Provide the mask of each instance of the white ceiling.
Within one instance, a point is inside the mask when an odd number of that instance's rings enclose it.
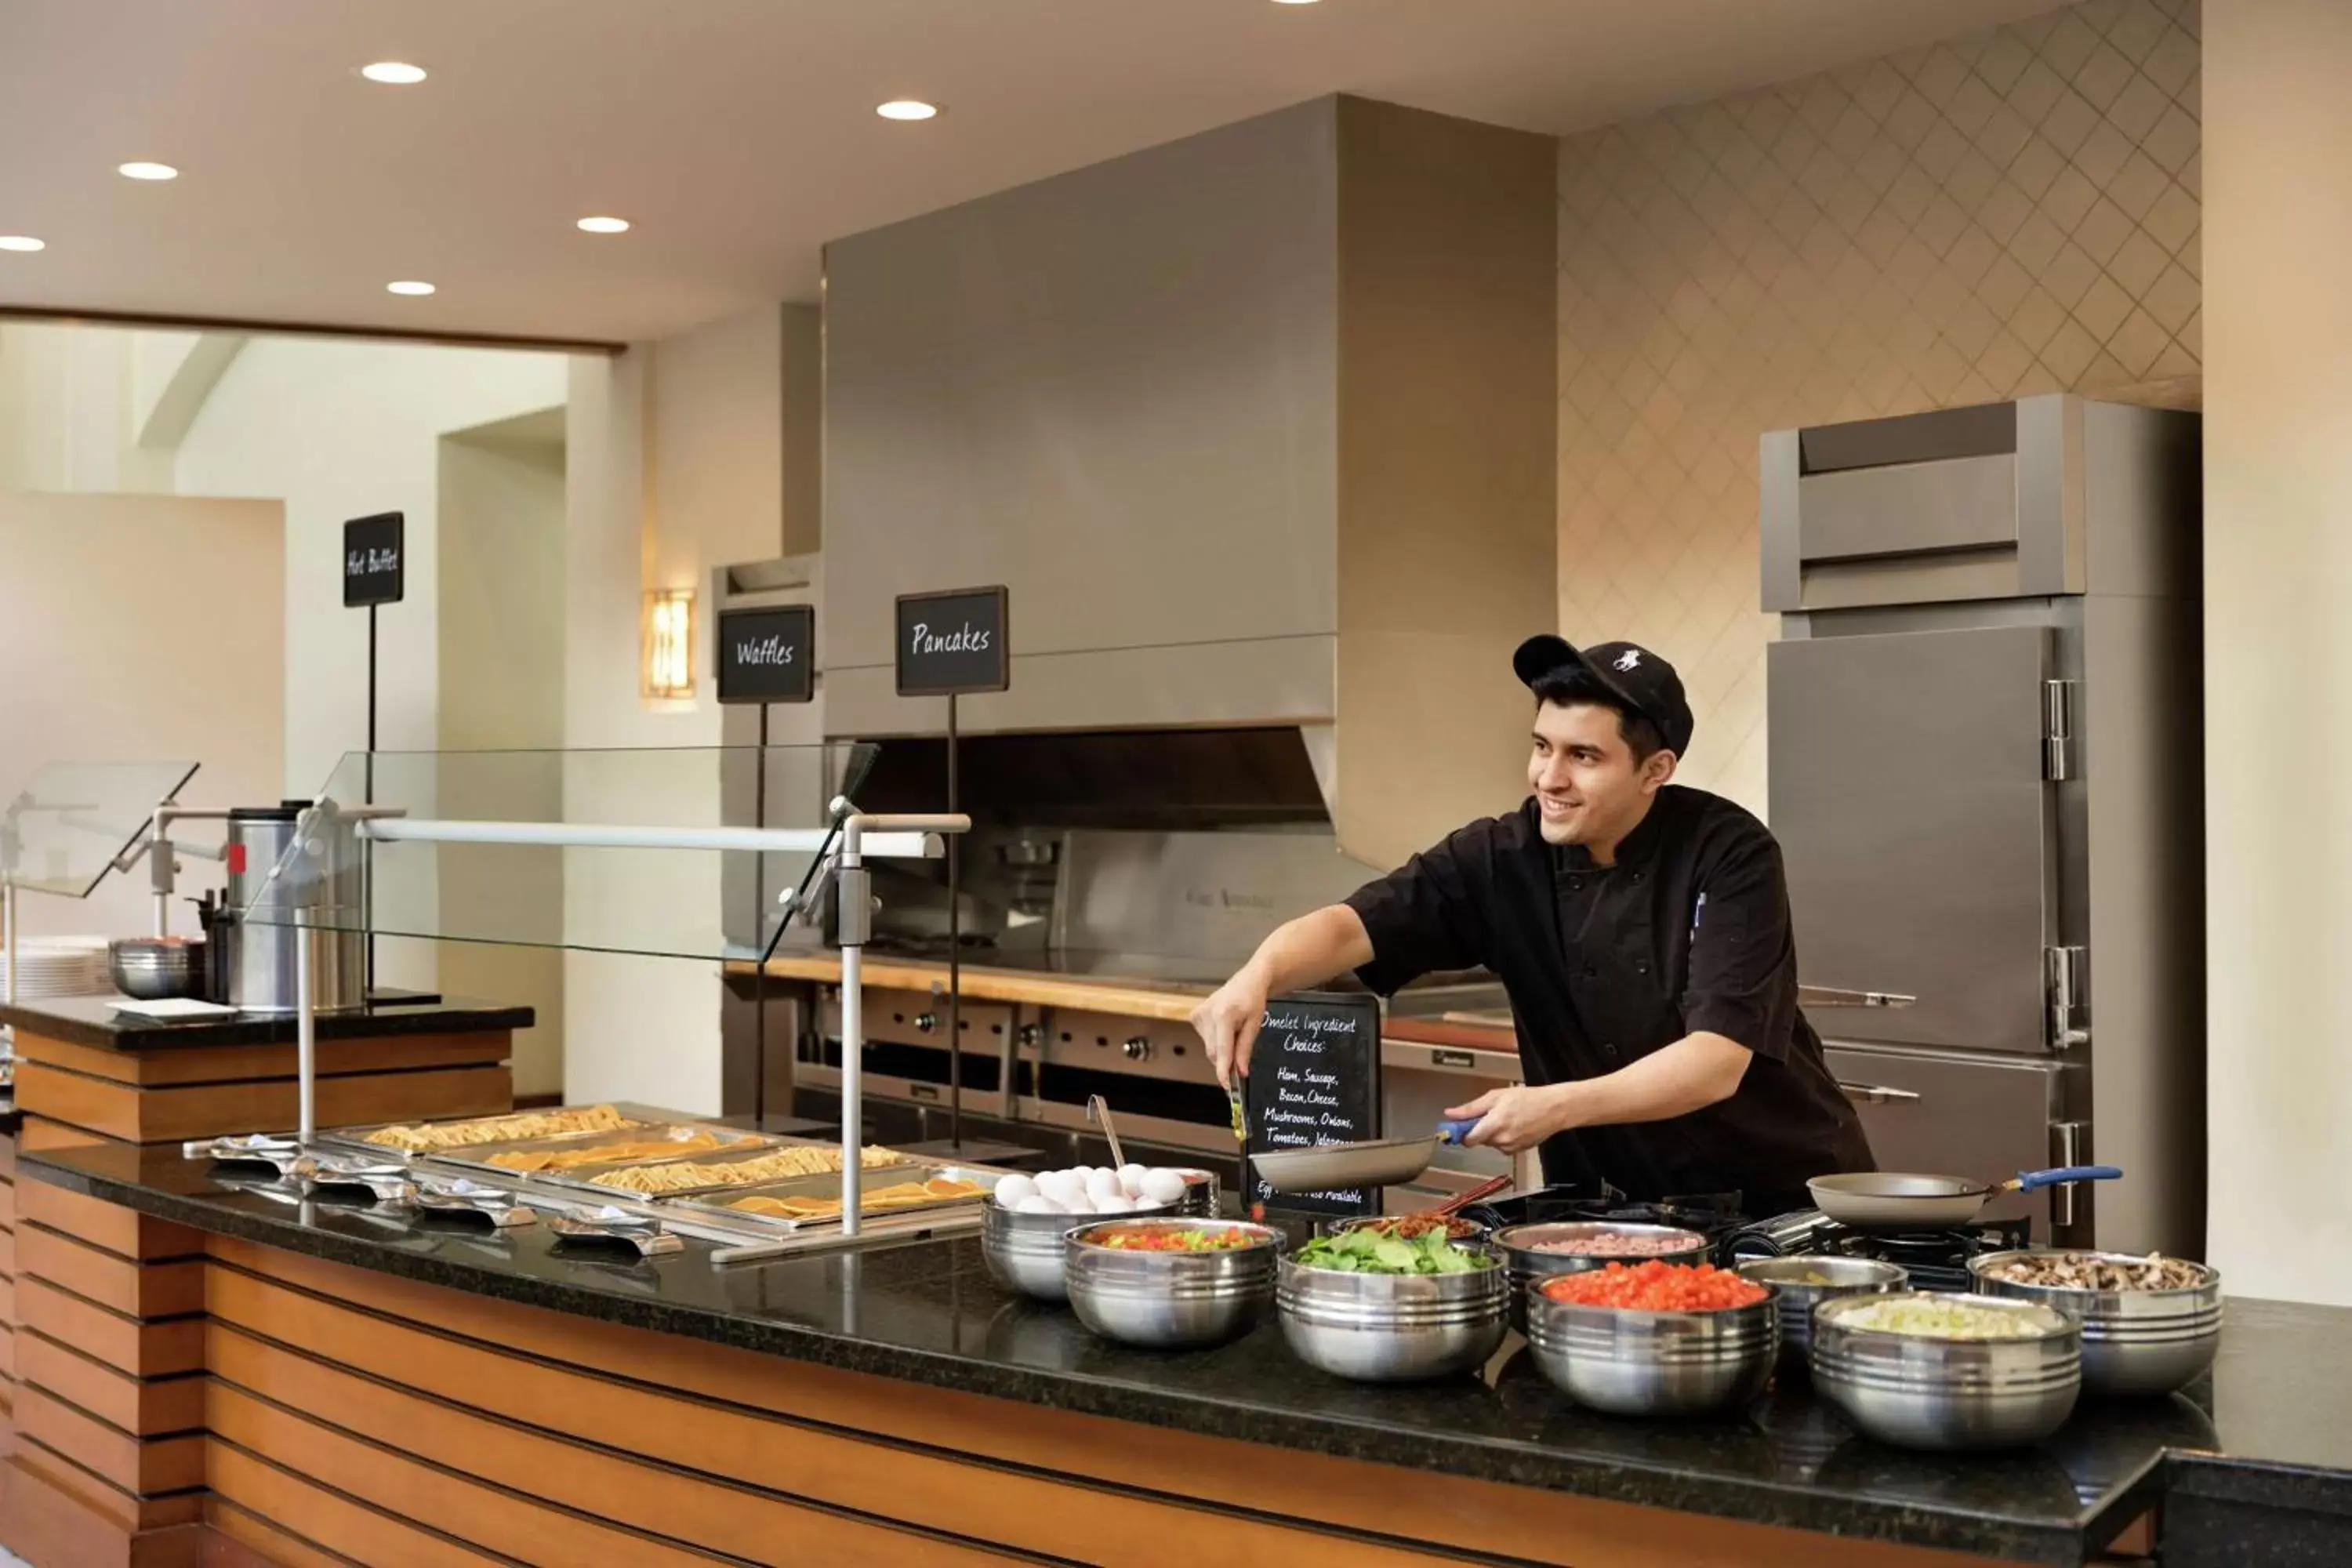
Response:
[[[0,305],[610,341],[656,337],[762,300],[814,299],[823,241],[1337,89],[1556,133],[1782,79],[2049,9],[2042,0],[0,0],[0,232],[46,239],[41,254],[0,253]],[[362,82],[354,68],[384,58],[426,65],[430,81],[401,89]],[[884,122],[873,106],[902,95],[944,105],[929,123]],[[112,172],[134,158],[178,164],[178,182],[141,184]],[[619,213],[638,225],[624,237],[590,237],[572,226],[589,213]],[[389,297],[384,282],[415,277],[440,286],[429,300]]]

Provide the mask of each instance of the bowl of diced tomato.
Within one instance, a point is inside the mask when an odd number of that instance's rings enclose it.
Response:
[[[1219,1343],[1248,1331],[1272,1307],[1282,1233],[1247,1221],[1186,1219],[1104,1221],[1074,1228],[1065,1237],[1064,1274],[1071,1307],[1088,1330],[1123,1342],[1157,1348],[1188,1348]]]
[[[1741,1407],[1764,1390],[1780,1347],[1778,1289],[1714,1267],[1651,1259],[1630,1266],[1621,1263],[1544,1280],[1530,1289],[1528,1336],[1538,1365],[1557,1387],[1581,1405],[1614,1414],[1649,1415],[1708,1414]]]

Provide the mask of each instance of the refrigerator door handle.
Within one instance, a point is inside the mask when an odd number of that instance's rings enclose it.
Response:
[[[1888,1086],[1841,1081],[1836,1086],[1849,1100],[1861,1104],[1884,1104],[1918,1102],[1924,1098],[1918,1092]]]
[[[1801,984],[1798,988],[1800,1005],[1803,1006],[1851,1006],[1889,1008],[1906,1008],[1916,1005],[1918,998],[1915,995],[1895,993],[1855,990]]]

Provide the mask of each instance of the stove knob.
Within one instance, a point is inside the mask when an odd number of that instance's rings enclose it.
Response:
[[[1140,1062],[1150,1057],[1152,1050],[1152,1041],[1147,1037],[1139,1036],[1127,1039],[1122,1046],[1122,1052],[1129,1060]]]
[[[926,1012],[917,1016],[913,1021],[917,1031],[928,1034],[931,1032],[938,1026],[939,1020],[935,1014]]]
[[[1022,1048],[1034,1050],[1042,1044],[1043,1033],[1040,1026],[1033,1023],[1022,1026],[1018,1033],[1018,1043]]]

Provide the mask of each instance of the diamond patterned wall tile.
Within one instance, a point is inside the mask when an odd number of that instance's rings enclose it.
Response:
[[[1568,139],[1559,163],[1560,619],[1570,638],[1635,637],[1676,661],[1698,721],[1685,781],[1765,807],[1764,654],[1778,620],[1757,610],[1757,438],[1762,431],[2063,390],[2095,394],[2200,369],[2200,0],[2094,0],[2009,26]]]

